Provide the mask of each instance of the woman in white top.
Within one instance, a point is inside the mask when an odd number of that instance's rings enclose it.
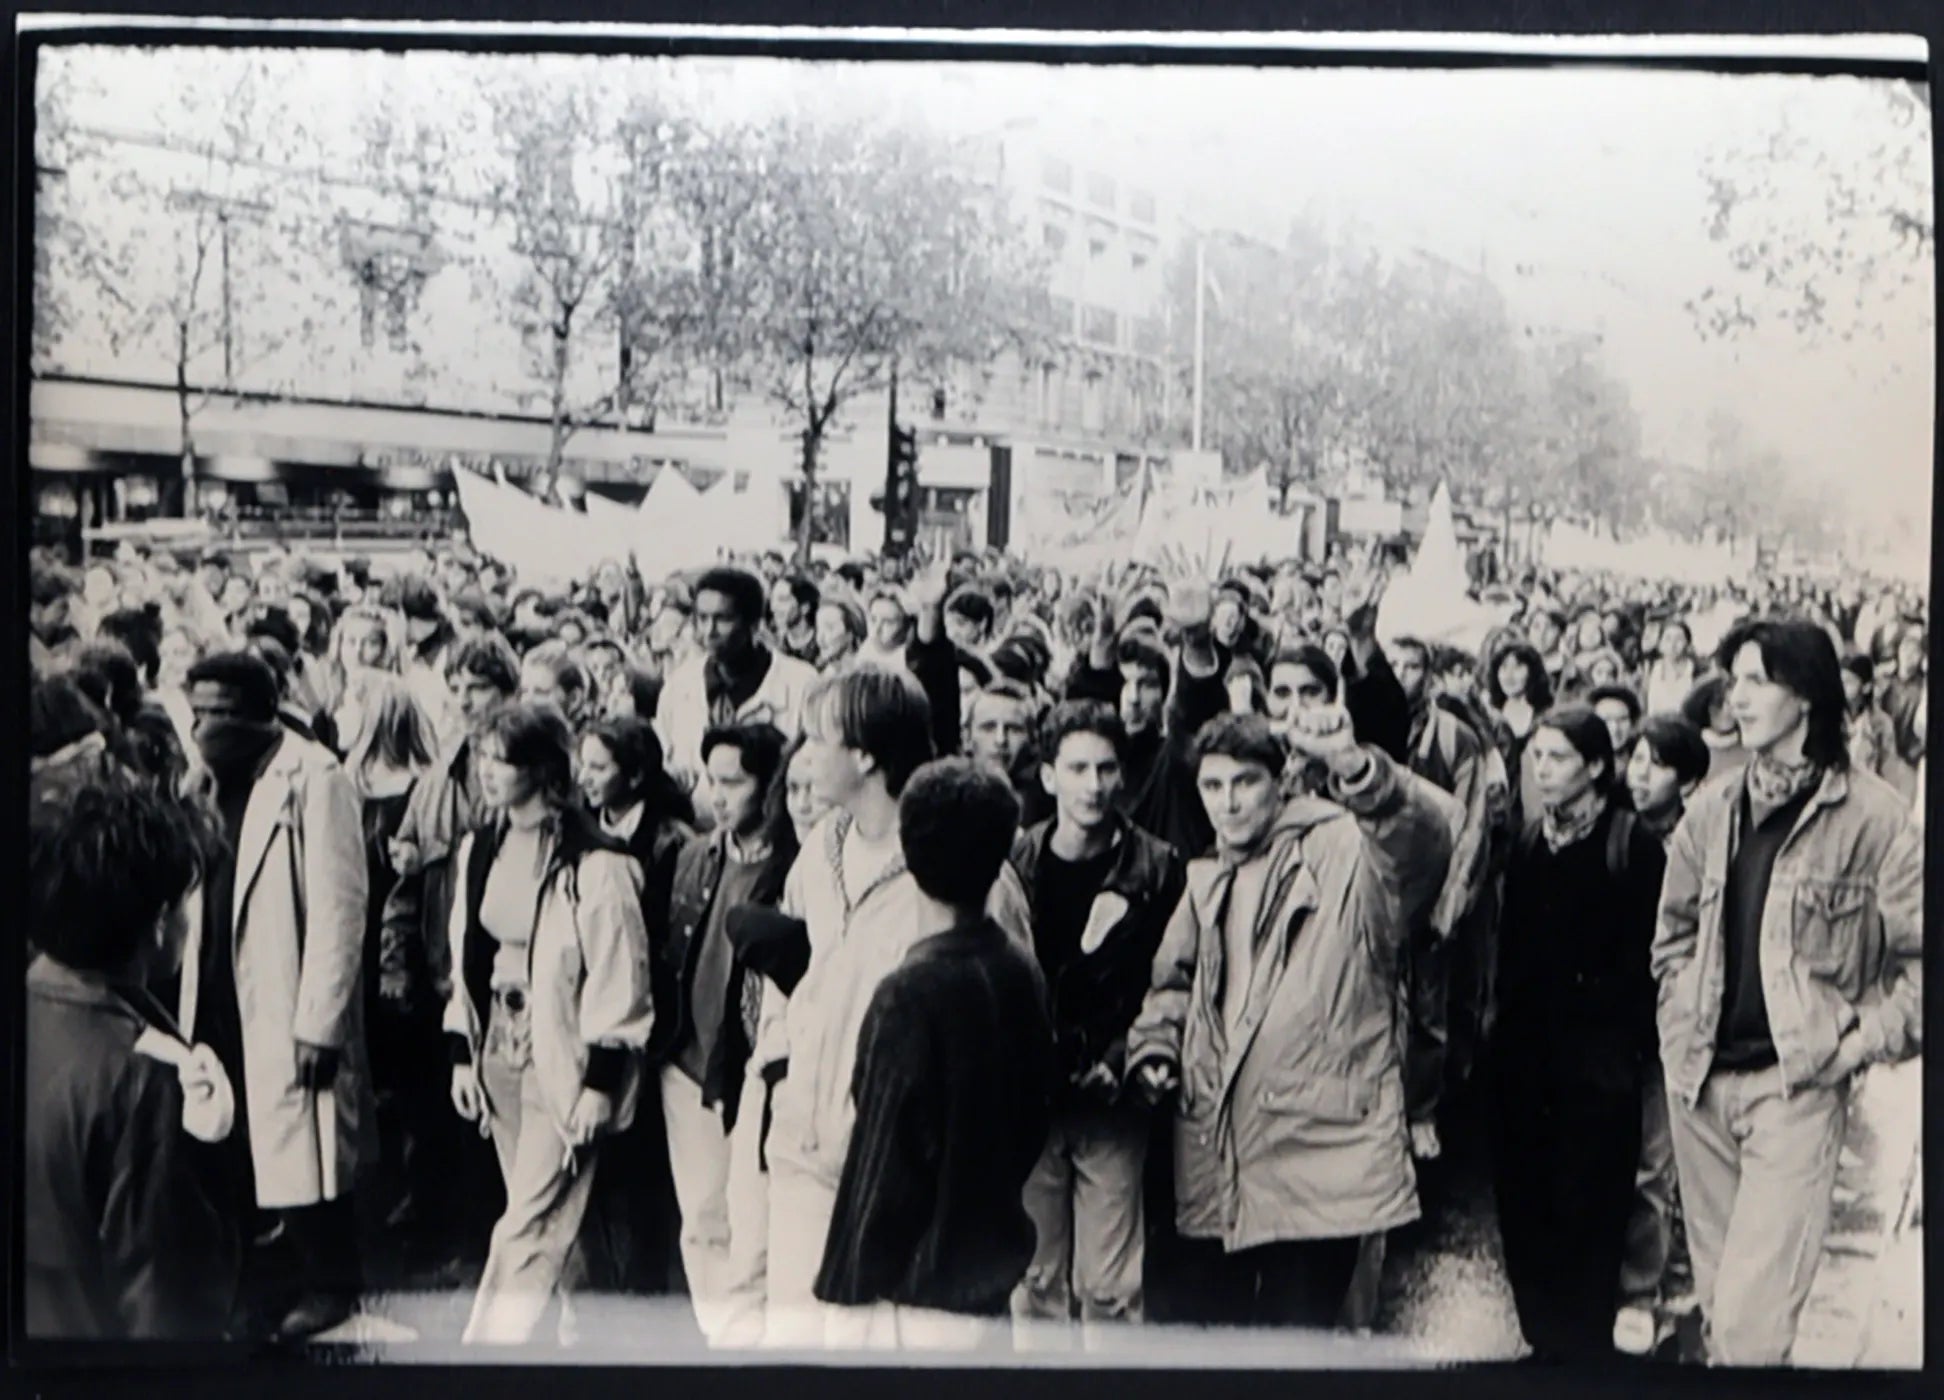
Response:
[[[652,1025],[648,944],[640,901],[642,871],[617,840],[605,833],[577,799],[572,732],[552,705],[513,703],[495,714],[478,739],[477,772],[492,818],[460,846],[451,928],[453,985],[444,1023],[453,1057],[452,1098],[456,1110],[492,1136],[507,1191],[507,1209],[497,1225],[464,1340],[520,1344],[530,1339],[556,1293],[564,1294],[603,1141],[631,1124],[639,1091],[641,1057]]]

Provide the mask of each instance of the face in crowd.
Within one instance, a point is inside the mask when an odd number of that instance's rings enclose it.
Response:
[[[818,610],[814,630],[814,637],[819,659],[826,664],[841,660],[854,649],[854,640],[842,608],[834,604],[823,604]]]
[[[1271,666],[1267,702],[1268,716],[1275,723],[1287,723],[1298,711],[1318,709],[1330,703],[1332,698],[1322,679],[1307,666],[1298,663],[1284,661]]]
[[[1053,759],[1041,766],[1041,783],[1054,800],[1059,823],[1083,831],[1093,831],[1112,817],[1124,784],[1120,757],[1112,741],[1103,735],[1080,731],[1064,736]]]
[[[508,761],[504,747],[496,737],[489,737],[480,744],[477,756],[477,774],[483,800],[490,809],[504,811],[519,807],[533,797],[538,787],[537,779],[529,772]]]
[[[1595,703],[1593,707],[1596,713],[1605,724],[1611,736],[1615,753],[1622,754],[1633,741],[1636,731],[1636,722],[1630,709],[1623,701],[1612,698],[1603,698]]]
[[[1163,675],[1139,660],[1121,664],[1122,684],[1119,701],[1121,719],[1130,736],[1157,731],[1161,728],[1168,688]]]
[[[1752,642],[1744,645],[1734,659],[1726,706],[1744,747],[1757,753],[1766,752],[1807,721],[1808,709],[1805,701],[1788,687],[1769,678],[1760,646]]]
[[[611,811],[619,807],[625,795],[626,779],[611,750],[599,737],[590,733],[581,740],[578,757],[578,780],[582,793],[590,808],[596,811]]]
[[[733,744],[719,743],[710,751],[706,766],[709,803],[718,826],[739,838],[747,838],[757,833],[763,825],[763,794],[754,775],[745,768],[743,751]]]
[[[1009,774],[1025,752],[1030,736],[1028,702],[1001,694],[981,693],[974,697],[967,728],[969,753],[972,758],[994,764]]]
[[[1429,680],[1428,658],[1421,648],[1413,646],[1397,646],[1390,657],[1394,672],[1407,700],[1414,705],[1427,695]]]
[[[1635,810],[1644,813],[1655,813],[1669,810],[1683,795],[1683,787],[1675,770],[1657,759],[1650,744],[1643,740],[1635,745],[1627,763],[1625,777]]]
[[[1565,734],[1556,729],[1542,726],[1535,731],[1527,746],[1533,766],[1534,785],[1546,806],[1558,806],[1579,798],[1603,777],[1605,764],[1590,764]]]
[[[904,645],[907,623],[904,611],[893,599],[879,597],[871,602],[868,617],[873,644],[880,650],[891,651]]]
[[[779,633],[787,632],[797,625],[799,610],[797,600],[788,580],[780,579],[772,585],[769,596],[771,615]]]
[[[1508,654],[1501,660],[1498,671],[1498,679],[1500,690],[1508,700],[1524,699],[1531,678],[1526,660],[1515,654]]]
[[[818,791],[813,772],[815,761],[807,744],[794,755],[785,776],[785,797],[786,809],[800,844],[806,843],[812,828],[831,807]]]
[[[712,590],[703,590],[695,596],[695,624],[698,637],[712,658],[721,664],[735,666],[748,659],[753,649],[755,620],[741,616],[734,598]]]
[[[1226,852],[1251,851],[1267,833],[1280,807],[1277,778],[1261,763],[1212,753],[1201,758],[1197,781],[1199,794],[1215,831],[1218,845]]]

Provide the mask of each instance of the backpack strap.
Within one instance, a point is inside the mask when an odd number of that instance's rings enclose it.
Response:
[[[1636,813],[1629,809],[1622,808],[1615,811],[1609,829],[1607,844],[1606,861],[1609,874],[1617,880],[1626,877],[1630,864],[1630,846],[1637,819]]]

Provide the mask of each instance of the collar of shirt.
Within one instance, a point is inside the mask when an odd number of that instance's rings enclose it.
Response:
[[[605,832],[622,840],[630,840],[637,832],[645,811],[645,802],[637,801],[621,813],[618,817],[610,818],[604,813],[601,818],[601,826]]]

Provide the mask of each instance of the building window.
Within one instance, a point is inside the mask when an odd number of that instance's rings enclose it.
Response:
[[[1105,387],[1104,377],[1097,371],[1089,371],[1084,378],[1081,409],[1082,425],[1087,432],[1100,432],[1103,426]]]
[[[1051,296],[1048,300],[1052,319],[1056,333],[1063,335],[1074,335],[1076,303],[1070,298],[1059,296]]]
[[[1089,305],[1083,309],[1082,335],[1085,340],[1094,344],[1111,347],[1118,346],[1118,317],[1114,311],[1104,307]]]
[[[1050,223],[1044,226],[1043,234],[1045,246],[1056,252],[1063,250],[1067,242],[1067,231],[1058,225]]]
[[[1089,238],[1089,246],[1090,258],[1097,262],[1103,260],[1106,256],[1109,244],[1106,239],[1096,235]]]
[[[1115,207],[1116,185],[1112,178],[1101,174],[1092,174],[1088,176],[1087,191],[1089,202],[1098,207],[1111,210]]]
[[[1149,191],[1134,189],[1129,192],[1129,211],[1132,218],[1139,222],[1153,224],[1156,220],[1156,210],[1155,197]]]
[[[1134,252],[1131,256],[1131,269],[1137,275],[1144,275],[1150,264],[1150,258],[1143,252]]]
[[[1071,192],[1073,181],[1073,170],[1070,162],[1054,157],[1046,157],[1043,166],[1043,183],[1047,188],[1063,194]]]

